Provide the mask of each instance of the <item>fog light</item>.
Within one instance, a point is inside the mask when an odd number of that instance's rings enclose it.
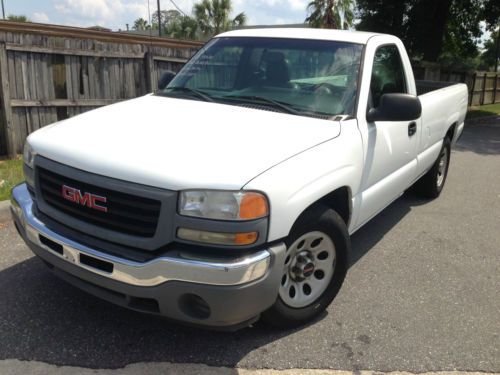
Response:
[[[181,239],[190,241],[221,245],[240,245],[238,246],[254,244],[258,238],[258,232],[234,233],[225,233],[196,230],[185,228],[179,228],[176,235]]]

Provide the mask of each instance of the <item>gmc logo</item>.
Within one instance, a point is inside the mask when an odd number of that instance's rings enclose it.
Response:
[[[84,206],[100,211],[107,212],[107,207],[97,204],[100,203],[106,203],[108,198],[100,196],[87,192],[82,194],[80,190],[66,185],[62,185],[62,197],[67,200],[78,204]]]

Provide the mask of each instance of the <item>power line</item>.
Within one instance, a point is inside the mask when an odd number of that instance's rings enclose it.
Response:
[[[174,5],[174,6],[177,10],[185,16],[187,16],[187,14],[172,0],[169,1]]]

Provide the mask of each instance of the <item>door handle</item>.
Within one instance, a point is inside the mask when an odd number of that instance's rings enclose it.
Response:
[[[415,122],[411,122],[408,126],[408,136],[410,137],[414,135],[417,131],[417,123]]]

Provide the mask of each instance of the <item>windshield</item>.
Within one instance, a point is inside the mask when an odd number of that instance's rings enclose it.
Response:
[[[254,105],[258,108],[271,107],[275,110],[300,115],[317,115],[329,117],[335,115],[352,115],[355,103],[362,45],[336,41],[293,39],[229,37],[213,39],[198,52],[183,68],[164,90],[158,94],[163,95],[213,101],[236,105]]]

